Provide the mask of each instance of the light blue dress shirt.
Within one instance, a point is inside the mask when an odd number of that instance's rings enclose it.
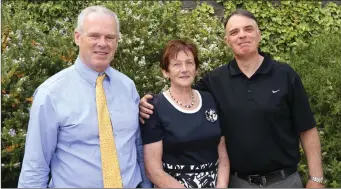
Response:
[[[98,188],[103,187],[100,146],[96,104],[96,80],[99,73],[87,67],[78,57],[74,65],[54,75],[37,88],[34,95],[34,101],[31,108],[23,162],[18,184],[18,187],[40,188],[44,187],[83,188]],[[114,134],[124,188],[135,188],[140,182],[142,187],[152,187],[150,180],[146,177],[143,159],[143,148],[141,140],[138,117],[138,111],[139,96],[132,80],[109,66],[105,71],[107,75],[103,83]],[[51,171],[51,180],[48,179]]]

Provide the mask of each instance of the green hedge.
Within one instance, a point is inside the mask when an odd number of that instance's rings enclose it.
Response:
[[[193,10],[182,10],[180,1],[161,2],[145,1],[132,2],[124,1],[50,1],[30,3],[26,1],[6,1],[2,3],[2,40],[1,99],[2,107],[1,111],[2,121],[1,146],[2,160],[1,171],[3,187],[16,187],[22,160],[30,106],[32,101],[32,95],[37,86],[53,74],[73,64],[78,52],[77,48],[73,42],[73,32],[78,14],[85,6],[98,4],[103,5],[118,13],[121,24],[121,31],[122,37],[119,42],[118,52],[112,65],[133,79],[141,96],[148,92],[158,92],[167,86],[167,82],[162,76],[158,66],[160,53],[163,46],[169,39],[180,38],[187,38],[193,41],[199,48],[201,64],[199,77],[203,74],[225,63],[232,58],[232,53],[223,42],[224,30],[222,20],[214,15],[214,8],[207,4],[200,4]],[[322,143],[324,172],[327,179],[327,187],[341,187],[341,136],[340,132],[341,120],[341,8],[334,3],[330,3],[324,6],[317,2],[295,2],[285,1],[280,4],[272,4],[268,2],[242,1],[216,1],[225,7],[225,16],[238,7],[245,7],[258,17],[263,39],[261,45],[261,49],[272,54],[276,59],[284,61],[292,65],[300,74],[307,91],[317,121]],[[303,158],[300,169],[306,179],[307,171],[305,158]]]

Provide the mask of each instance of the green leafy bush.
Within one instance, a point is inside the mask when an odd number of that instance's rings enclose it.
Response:
[[[148,92],[158,92],[167,86],[167,81],[163,78],[159,69],[160,53],[164,45],[169,39],[180,38],[186,38],[197,44],[201,62],[199,78],[203,74],[227,62],[232,58],[232,54],[223,42],[224,32],[224,27],[221,20],[214,15],[214,8],[206,3],[200,4],[193,10],[182,10],[180,1],[159,2],[154,1],[46,1],[42,2],[14,1],[3,1],[2,6],[2,44],[1,48],[2,56],[1,83],[2,107],[1,111],[2,119],[1,147],[2,161],[1,170],[3,187],[16,187],[21,166],[30,107],[34,90],[46,79],[62,69],[72,65],[78,53],[78,49],[73,42],[73,33],[77,16],[82,9],[88,6],[97,4],[104,5],[117,13],[121,24],[121,36],[117,53],[112,63],[113,67],[126,74],[133,79],[141,96]],[[323,7],[321,3],[307,2],[284,2],[280,4],[272,4],[268,2],[240,1],[227,1],[223,3],[226,15],[238,7],[246,7],[258,17],[263,36],[262,44],[262,50],[271,53],[278,59],[290,63],[300,74],[309,96],[321,135],[324,169],[327,180],[327,187],[341,187],[341,164],[340,155],[341,138],[340,134],[341,118],[341,54],[341,19],[340,6],[330,3]],[[304,158],[300,167],[302,173],[306,175],[306,162]],[[321,36],[316,35],[323,31],[328,33]]]
[[[299,73],[306,88],[320,133],[321,142],[322,148],[324,172],[325,176],[328,180],[328,186],[333,187],[340,188],[341,184],[340,180],[341,176],[341,124],[341,35],[338,33],[324,33],[313,39],[315,40],[308,46],[303,46],[297,49],[296,53],[291,55],[290,60],[291,64]],[[305,169],[306,161],[307,160],[303,159],[301,169],[307,177],[307,169]]]

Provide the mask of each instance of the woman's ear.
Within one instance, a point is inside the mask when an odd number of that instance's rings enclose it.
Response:
[[[163,69],[161,70],[164,77],[168,80],[169,80],[169,73],[165,70]]]

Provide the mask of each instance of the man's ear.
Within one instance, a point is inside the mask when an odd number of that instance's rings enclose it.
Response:
[[[113,43],[116,43],[114,51],[114,54],[116,54],[118,47],[118,45],[119,43],[117,39],[116,42]]]
[[[228,41],[228,36],[226,34],[224,37],[224,41],[227,46],[230,47],[231,47]]]
[[[258,28],[259,41],[259,43],[262,39],[262,35],[260,34],[262,34],[260,30]]]
[[[77,31],[75,31],[74,34],[74,39],[77,46],[79,46],[80,37],[81,33]]]

